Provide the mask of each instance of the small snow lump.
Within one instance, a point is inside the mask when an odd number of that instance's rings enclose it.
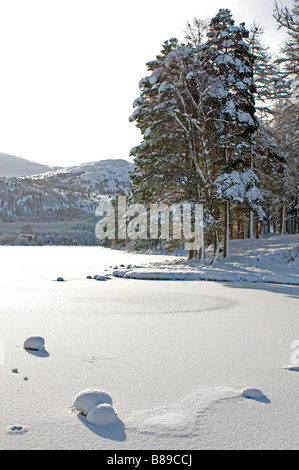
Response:
[[[246,398],[258,399],[259,398],[264,398],[264,394],[258,389],[250,387],[248,387],[241,390],[241,395]]]
[[[115,412],[113,408],[110,404],[105,403],[103,404],[99,404],[91,408],[86,417],[86,421],[91,424],[102,426],[108,426],[114,424],[116,420],[116,416]]]
[[[44,338],[43,338],[39,336],[32,336],[28,338],[27,338],[24,343],[24,349],[35,350],[43,350],[45,347],[45,343]]]
[[[112,399],[110,395],[105,392],[101,390],[95,389],[85,389],[77,394],[74,400],[73,407],[78,411],[86,415],[87,415],[91,408],[92,408],[96,405],[103,404],[107,404],[112,405]]]

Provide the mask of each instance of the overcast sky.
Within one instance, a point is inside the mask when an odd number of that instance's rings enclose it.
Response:
[[[165,40],[175,37],[183,41],[185,24],[196,16],[200,18],[213,18],[221,8],[229,8],[237,24],[244,21],[248,28],[254,20],[265,28],[264,41],[276,51],[282,43],[283,33],[277,31],[277,24],[272,16],[274,0],[152,0],[148,2],[137,0],[0,0],[0,152],[11,154],[41,163],[64,166],[110,158],[124,158],[130,160],[129,153],[131,148],[139,144],[141,137],[138,129],[127,120],[132,112],[132,103],[139,94],[138,83],[143,76],[147,75],[146,62],[155,58]],[[294,0],[282,0],[285,6],[291,7]]]

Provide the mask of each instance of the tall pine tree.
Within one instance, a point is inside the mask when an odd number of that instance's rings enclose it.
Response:
[[[141,94],[134,102],[135,110],[130,118],[139,128],[143,136],[142,143],[131,151],[135,158],[135,169],[132,176],[131,199],[148,204],[154,202],[204,202],[205,210],[206,234],[213,230],[215,243],[215,260],[218,256],[221,231],[225,236],[225,256],[229,256],[229,207],[231,203],[256,210],[260,201],[260,194],[256,187],[257,179],[251,167],[251,155],[252,137],[258,126],[258,122],[255,113],[252,55],[245,39],[249,34],[244,25],[235,26],[229,10],[221,10],[209,24],[206,43],[202,43],[194,37],[186,44],[180,44],[174,39],[165,42],[161,54],[153,61],[148,63],[148,70],[152,73],[140,81]],[[220,206],[220,200],[225,202],[224,218]],[[221,226],[225,218],[225,230]],[[243,189],[239,192],[240,184]]]

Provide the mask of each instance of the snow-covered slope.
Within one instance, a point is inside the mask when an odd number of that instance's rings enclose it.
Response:
[[[113,194],[119,190],[127,190],[130,184],[129,179],[129,172],[132,171],[134,164],[122,159],[107,159],[64,168],[38,175],[33,177],[34,181],[45,181],[53,187],[53,186],[65,189],[70,189],[108,195]]]
[[[93,214],[100,198],[113,196],[120,190],[127,191],[130,184],[129,171],[133,168],[133,164],[125,160],[115,159],[117,160],[103,160],[47,172],[39,175],[9,178],[0,176],[0,195],[1,207],[0,222],[37,221],[73,220],[86,214]]]
[[[2,153],[0,153],[0,176],[9,177],[17,177],[28,176],[47,172],[58,169],[58,167],[53,167],[46,165],[40,164],[23,158],[10,155]]]
[[[80,216],[87,214],[94,214],[96,208],[98,203],[94,197],[83,192],[78,192],[71,190],[66,190],[35,183],[30,180],[15,178],[0,178],[0,197],[1,205],[0,222],[11,222],[24,221],[28,222],[37,221],[49,222],[52,221],[73,220]]]

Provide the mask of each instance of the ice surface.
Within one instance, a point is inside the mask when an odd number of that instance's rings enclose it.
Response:
[[[0,408],[1,418],[0,437],[2,449],[176,449],[298,449],[298,372],[284,366],[299,367],[291,362],[295,353],[294,340],[298,340],[298,285],[235,281],[237,276],[255,277],[260,280],[264,276],[298,276],[298,267],[291,267],[295,254],[296,237],[274,237],[254,241],[238,240],[232,244],[230,267],[221,261],[210,270],[220,277],[231,275],[231,281],[224,282],[186,281],[158,281],[115,278],[103,283],[86,280],[86,273],[103,275],[121,264],[134,270],[145,269],[154,262],[172,273],[182,262],[180,257],[147,254],[139,255],[95,247],[0,247],[1,344],[5,353],[0,365]],[[107,390],[111,393],[118,420],[110,426],[98,426],[86,422],[86,418],[73,412],[73,401],[78,391],[88,389]],[[36,332],[46,339],[49,354],[26,354],[23,348],[24,340]],[[253,385],[266,395],[267,400],[247,399],[241,395],[241,390]],[[197,273],[198,263],[184,263],[189,273]],[[67,283],[54,282],[58,273],[63,273]],[[274,256],[280,250],[288,251],[288,257]],[[264,261],[257,261],[257,255],[265,256]],[[19,373],[11,373],[12,368],[17,368]],[[272,253],[276,261],[266,257]]]

